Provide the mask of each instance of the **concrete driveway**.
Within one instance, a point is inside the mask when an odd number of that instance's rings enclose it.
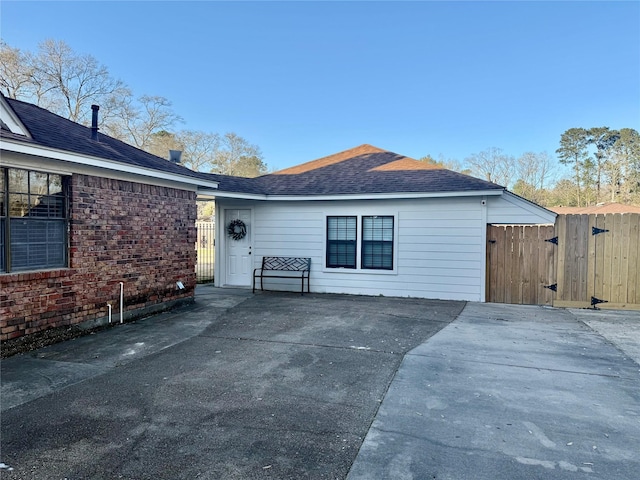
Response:
[[[331,295],[261,294],[199,287],[196,305],[2,361],[2,444],[0,469],[3,478],[250,479],[258,478],[297,479],[495,479],[570,478],[637,479],[640,468],[640,366],[619,348],[587,326],[571,311],[532,307]],[[633,313],[625,318],[632,324],[640,321]]]
[[[408,354],[400,367],[347,479],[487,479],[565,479],[588,478],[624,480],[640,479],[640,366],[630,358],[635,349],[622,350],[581,321],[598,321],[602,332],[610,322],[620,341],[624,335],[626,347],[640,344],[640,316],[638,312],[572,311],[539,307],[490,304],[468,304],[457,320]],[[618,323],[628,323],[627,336],[617,327]]]
[[[43,349],[32,354],[2,361],[2,457],[6,478],[53,479],[196,479],[259,479],[345,478],[405,353],[417,346],[457,318],[465,303],[328,295],[270,294],[258,295],[204,287],[198,290],[197,305]]]

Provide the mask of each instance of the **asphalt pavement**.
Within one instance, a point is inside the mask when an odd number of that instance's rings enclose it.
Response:
[[[21,355],[2,360],[0,477],[15,479],[255,479],[571,479],[576,478],[637,479],[640,468],[640,315],[636,312],[609,313],[520,306],[358,296],[270,293],[253,295],[248,291],[199,286],[195,304]]]

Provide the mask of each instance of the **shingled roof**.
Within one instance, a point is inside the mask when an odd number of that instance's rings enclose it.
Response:
[[[565,207],[561,206],[553,207],[548,207],[549,210],[559,214],[602,214],[625,213],[640,213],[640,206],[629,205],[613,202],[609,202],[591,206],[581,207]]]
[[[128,165],[150,169],[175,175],[190,177],[208,181],[212,180],[209,175],[194,171],[170,161],[146,152],[121,141],[98,132],[98,141],[92,139],[90,128],[61,117],[47,110],[32,104],[4,97],[6,101],[18,116],[29,132],[31,138],[13,133],[6,128],[0,129],[0,137],[36,146],[44,147],[117,162]]]
[[[308,196],[386,194],[465,192],[497,190],[505,190],[502,186],[407,157],[371,145],[365,144],[354,148],[270,174],[251,179],[244,179],[215,175],[214,179],[220,182],[219,190],[223,192],[249,193],[278,196]]]

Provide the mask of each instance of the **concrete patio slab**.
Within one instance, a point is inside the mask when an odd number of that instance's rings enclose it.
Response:
[[[401,365],[349,474],[348,479],[548,479],[598,478],[637,479],[640,466],[640,367],[602,337],[588,328],[568,311],[548,308],[490,304],[469,304],[455,322],[409,353]]]

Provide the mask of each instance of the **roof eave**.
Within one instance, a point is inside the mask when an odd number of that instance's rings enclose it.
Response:
[[[358,194],[305,195],[273,195],[251,194],[235,192],[216,191],[211,193],[217,197],[238,199],[276,201],[330,201],[343,200],[402,199],[425,198],[467,197],[490,196],[499,196],[503,194],[504,189],[489,189],[485,190],[456,191],[434,192],[404,192],[382,193]]]
[[[6,151],[67,162],[80,165],[89,166],[136,175],[158,179],[174,181],[205,188],[218,189],[219,182],[205,180],[194,177],[137,166],[122,163],[97,157],[83,155],[39,145],[27,144],[7,138],[2,138],[1,149]]]
[[[3,119],[8,122],[7,125],[12,133],[25,136],[27,138],[32,138],[31,134],[26,126],[6,100],[5,96],[0,94],[0,108],[5,112],[8,118]]]

